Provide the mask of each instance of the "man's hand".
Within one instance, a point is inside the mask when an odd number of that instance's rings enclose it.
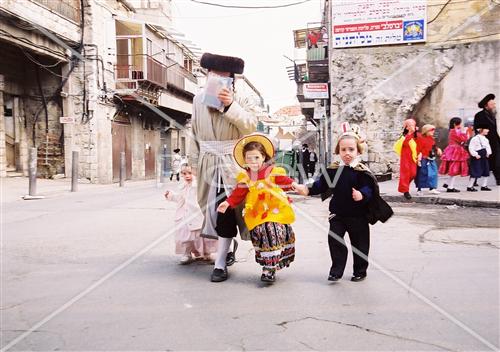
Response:
[[[217,211],[221,213],[225,213],[228,208],[231,205],[226,201],[223,202],[218,206]]]
[[[482,156],[478,155],[474,157],[477,159],[480,159],[481,157]]]
[[[229,106],[233,103],[234,97],[233,92],[230,90],[226,88],[222,88],[218,95],[218,99],[223,103],[224,107],[228,107]]]
[[[361,192],[353,188],[352,189],[352,197],[354,201],[361,201],[363,198],[363,196]]]

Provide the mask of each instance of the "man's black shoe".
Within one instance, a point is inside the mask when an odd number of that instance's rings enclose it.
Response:
[[[450,193],[457,193],[461,191],[455,188],[447,188],[447,192]]]
[[[235,254],[238,248],[238,243],[235,238],[234,240],[233,238],[233,251],[228,253],[226,257],[226,265],[229,266],[233,265],[235,262]]]
[[[343,276],[333,274],[329,274],[328,279],[328,281],[332,281],[334,282],[339,281],[342,277]]]
[[[478,192],[476,191],[478,190],[473,187],[467,187],[467,191],[472,192]]]
[[[228,276],[227,269],[223,269],[215,268],[211,276],[211,282],[221,282],[227,280]]]
[[[443,188],[448,188],[448,184],[443,184]]]
[[[480,191],[490,191],[492,190],[488,187],[487,186],[479,188],[482,190]]]
[[[409,192],[405,192],[404,195],[404,197],[408,200],[412,199],[412,198]]]
[[[357,282],[362,281],[366,278],[367,274],[362,274],[364,275],[353,275],[351,279],[352,282]]]

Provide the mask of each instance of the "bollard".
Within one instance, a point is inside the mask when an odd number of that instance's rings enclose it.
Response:
[[[46,197],[36,195],[37,191],[36,183],[37,179],[37,148],[30,148],[29,153],[28,169],[29,175],[29,194],[22,197],[25,200],[30,200],[43,199]]]
[[[36,196],[37,191],[36,187],[37,173],[37,148],[30,148],[29,155],[29,196]]]
[[[119,186],[122,187],[124,186],[124,182],[126,177],[126,165],[125,152],[121,152],[120,155],[120,177]]]
[[[162,183],[162,162],[161,158],[159,158],[156,163],[156,187],[159,188],[161,187]]]
[[[71,192],[76,192],[78,189],[78,178],[79,160],[79,155],[78,151],[73,151],[72,154],[72,173],[71,188]]]

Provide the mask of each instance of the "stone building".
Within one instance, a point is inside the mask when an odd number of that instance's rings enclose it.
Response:
[[[425,21],[421,22],[427,31],[425,41],[400,44],[367,46],[335,47],[336,33],[332,33],[335,22],[332,18],[332,10],[340,2],[325,0],[324,5],[323,23],[329,30],[328,54],[330,93],[331,102],[330,109],[331,135],[334,140],[341,123],[345,121],[359,124],[366,133],[369,153],[368,160],[371,168],[375,173],[398,172],[398,159],[391,147],[402,131],[402,121],[411,116],[415,117],[419,126],[428,123],[436,124],[438,144],[443,147],[447,144],[448,122],[451,117],[458,116],[466,121],[471,119],[478,110],[477,102],[488,93],[498,94],[500,90],[499,70],[500,38],[498,22],[500,15],[500,6],[497,1],[485,0],[460,1],[423,0],[418,3],[425,6]]]
[[[171,28],[170,1],[150,0],[29,0],[25,1],[5,0],[0,3],[0,161],[0,175],[27,175],[28,147],[38,147],[38,168],[40,176],[49,177],[59,174],[71,175],[71,151],[79,151],[79,176],[93,182],[108,183],[118,179],[120,151],[126,152],[127,178],[141,179],[153,177],[159,167],[167,171],[170,151],[178,147],[186,154],[186,136],[184,131],[190,117],[192,98],[198,88],[196,75],[198,60],[193,43],[179,40]]]

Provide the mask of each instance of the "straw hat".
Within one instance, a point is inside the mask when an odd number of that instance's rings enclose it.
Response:
[[[267,154],[271,158],[273,158],[275,153],[274,145],[268,137],[262,134],[258,133],[254,133],[243,137],[236,142],[233,152],[234,159],[240,167],[245,168],[246,166],[245,158],[243,152],[244,146],[251,142],[257,142],[262,144]]]
[[[424,135],[428,132],[432,130],[435,130],[436,129],[434,125],[428,124],[427,124],[423,126],[421,130],[422,135]]]

